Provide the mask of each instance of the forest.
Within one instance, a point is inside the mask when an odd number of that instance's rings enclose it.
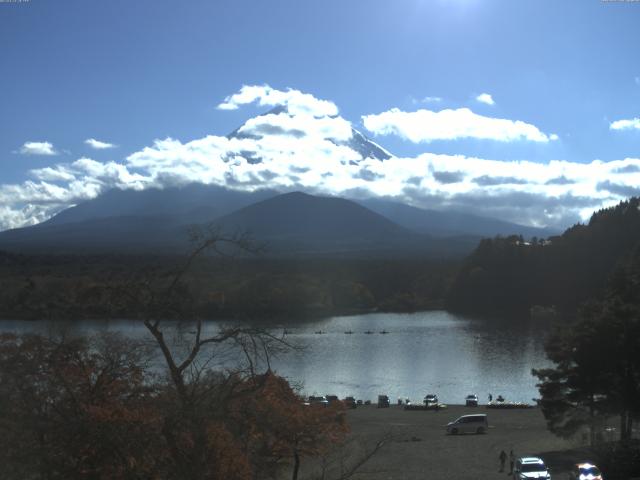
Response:
[[[453,311],[484,315],[528,313],[533,306],[552,308],[560,315],[571,318],[579,305],[590,298],[601,298],[608,280],[616,268],[628,262],[634,248],[640,244],[640,199],[632,198],[615,206],[594,213],[587,224],[578,224],[566,230],[562,235],[548,238],[526,240],[519,236],[499,237],[482,240],[472,254],[465,260],[447,293],[446,308]]]
[[[457,263],[451,260],[439,261],[427,258],[270,258],[257,255],[238,258],[203,258],[190,271],[185,279],[186,293],[197,306],[198,314],[204,317],[259,321],[263,319],[293,315],[300,319],[334,314],[374,311],[413,311],[442,308],[446,289],[455,274]],[[132,318],[137,315],[135,304],[124,302],[118,291],[141,281],[157,282],[171,275],[180,264],[182,257],[95,255],[24,255],[0,252],[0,318],[36,320],[47,319]]]

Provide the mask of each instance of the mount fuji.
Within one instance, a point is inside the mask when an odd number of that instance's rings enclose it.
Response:
[[[376,198],[343,198],[294,193],[297,188],[277,190],[267,189],[244,191],[213,185],[193,183],[185,185],[141,190],[110,190],[96,198],[64,210],[43,223],[33,226],[0,232],[0,249],[30,252],[144,252],[171,253],[185,250],[188,226],[195,224],[216,223],[226,228],[247,230],[255,234],[256,240],[268,242],[274,252],[304,254],[349,253],[383,251],[388,252],[417,252],[430,255],[462,255],[468,253],[481,237],[512,234],[545,237],[555,232],[472,215],[463,212],[427,210],[405,205],[392,199]],[[261,135],[306,135],[301,131],[263,122],[266,115],[282,116],[288,125],[295,125],[286,107],[280,106],[251,119],[228,135],[229,139],[259,139]],[[322,137],[338,146],[344,146],[358,153],[362,160],[371,159],[382,161],[392,158],[391,153],[346,123],[339,136]],[[248,163],[259,163],[263,161],[254,151],[240,152]]]

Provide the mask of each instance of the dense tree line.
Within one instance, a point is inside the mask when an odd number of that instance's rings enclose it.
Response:
[[[562,325],[549,339],[546,346],[547,357],[554,363],[554,367],[532,371],[540,381],[539,388],[541,395],[540,404],[550,430],[560,436],[569,437],[586,428],[590,435],[590,443],[594,446],[598,435],[603,435],[602,426],[607,418],[617,418],[620,446],[609,450],[602,460],[610,473],[606,478],[627,478],[633,473],[640,474],[640,448],[631,442],[634,423],[640,420],[640,246],[622,260],[610,279],[606,292],[601,299],[587,302],[581,306],[577,320],[570,325]]]
[[[300,317],[373,310],[396,311],[413,311],[442,307],[446,289],[457,267],[456,262],[446,261],[441,262],[422,258],[363,258],[281,259],[253,256],[233,259],[205,258],[187,274],[185,280],[191,300],[196,304],[200,314],[209,318],[249,318],[254,320],[270,316],[293,315]],[[39,320],[43,319],[130,318],[137,316],[136,303],[125,303],[115,298],[121,289],[141,278],[141,273],[151,282],[169,275],[181,261],[178,257],[108,256],[35,256],[0,253],[0,318]]]
[[[447,309],[472,313],[502,313],[527,312],[534,305],[553,307],[564,313],[571,314],[583,302],[590,298],[601,297],[608,278],[617,265],[640,241],[640,200],[635,197],[616,206],[594,213],[587,225],[576,225],[557,237],[527,241],[518,236],[504,237],[483,240],[472,254],[467,258],[453,282],[446,301]]]

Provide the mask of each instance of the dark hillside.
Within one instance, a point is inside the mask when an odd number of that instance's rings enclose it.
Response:
[[[447,297],[447,307],[455,311],[488,314],[528,311],[533,305],[554,306],[562,312],[571,312],[583,301],[601,294],[609,277],[615,268],[640,242],[640,199],[632,198],[614,207],[602,210],[594,214],[587,225],[576,225],[557,237],[552,237],[547,241],[526,242],[520,237],[499,237],[483,240],[473,253],[468,257],[452,285]]]
[[[275,238],[294,237],[304,239],[323,239],[341,241],[369,238],[373,240],[411,235],[409,231],[395,224],[386,218],[351,201],[340,198],[314,196],[299,192],[295,192],[277,196],[246,207],[218,220],[225,227],[249,229],[258,238]]]

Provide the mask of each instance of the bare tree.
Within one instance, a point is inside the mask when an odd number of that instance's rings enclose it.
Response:
[[[148,272],[119,290],[135,307],[143,324],[152,336],[160,351],[168,372],[176,405],[168,409],[162,431],[176,468],[175,475],[192,479],[209,478],[210,472],[220,470],[214,463],[221,461],[211,447],[212,429],[228,432],[229,411],[241,396],[248,398],[265,387],[271,376],[260,374],[265,370],[270,373],[270,358],[273,353],[291,347],[283,337],[255,327],[235,325],[208,331],[204,321],[197,311],[186,280],[198,260],[210,254],[227,257],[260,253],[262,249],[254,243],[246,233],[225,234],[218,228],[210,226],[205,228],[194,228],[191,232],[192,250],[183,262],[171,271],[158,275],[157,271]],[[184,349],[176,349],[171,337],[176,324],[169,321],[187,322],[193,330],[186,339]],[[234,353],[232,365],[215,371],[212,364],[230,351]]]

